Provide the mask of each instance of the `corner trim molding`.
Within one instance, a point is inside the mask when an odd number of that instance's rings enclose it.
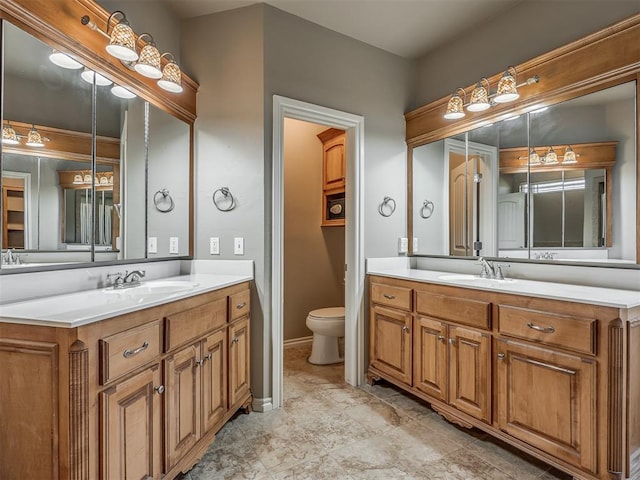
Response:
[[[261,412],[261,413],[270,411],[274,409],[272,401],[272,397],[267,397],[263,398],[253,398],[252,409],[257,412]]]

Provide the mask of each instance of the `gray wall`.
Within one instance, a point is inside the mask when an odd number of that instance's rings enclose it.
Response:
[[[448,190],[444,172],[444,140],[418,147],[413,150],[413,203],[414,207],[413,220],[413,237],[418,238],[418,249],[416,253],[423,254],[444,255],[448,253],[449,246],[445,245],[443,232],[448,221],[448,212],[444,212],[445,199],[448,204]],[[425,200],[433,202],[433,210],[430,218],[426,219],[420,216],[420,210]],[[424,211],[427,216],[428,211]]]
[[[284,339],[289,340],[308,336],[313,333],[306,327],[306,315],[313,309],[344,305],[345,227],[321,227],[322,197],[322,144],[316,135],[325,130],[326,126],[285,118],[284,131],[284,330]]]
[[[473,84],[483,77],[488,77],[501,72],[509,65],[516,65],[597,31],[622,19],[640,12],[638,0],[618,0],[544,1],[537,0],[520,2],[503,14],[476,26],[452,42],[418,59],[418,87],[413,108],[451,94],[456,87],[465,87]]]

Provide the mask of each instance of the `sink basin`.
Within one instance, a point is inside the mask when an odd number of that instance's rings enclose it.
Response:
[[[459,282],[471,282],[488,285],[503,283],[513,283],[517,280],[509,278],[503,279],[498,279],[482,277],[478,275],[466,274],[446,274],[438,277],[439,279],[444,281]]]
[[[199,283],[190,281],[172,280],[155,280],[151,281],[145,282],[138,286],[129,288],[121,289],[105,288],[102,292],[113,294],[120,294],[124,296],[128,295],[140,297],[156,294],[161,294],[165,295],[187,291],[197,287]]]

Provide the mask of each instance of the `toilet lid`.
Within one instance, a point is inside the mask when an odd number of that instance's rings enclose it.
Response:
[[[330,318],[334,319],[339,318],[344,318],[345,314],[345,310],[344,307],[331,307],[327,308],[317,309],[310,312],[308,316],[316,318]]]

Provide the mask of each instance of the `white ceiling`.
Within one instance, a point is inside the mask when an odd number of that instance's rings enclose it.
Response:
[[[267,0],[263,2],[327,28],[406,58],[417,58],[478,24],[507,10],[523,0]],[[242,7],[261,2],[255,0],[163,0],[180,18],[190,18]]]

